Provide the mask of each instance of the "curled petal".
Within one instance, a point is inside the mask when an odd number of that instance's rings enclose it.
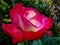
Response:
[[[21,31],[15,27],[11,24],[2,24],[2,28],[4,29],[4,32],[12,38],[14,44],[15,43],[16,44],[18,42],[22,42],[24,40],[22,31]],[[17,41],[14,41],[15,40]]]
[[[25,18],[32,24],[29,25],[35,26],[35,32],[38,31],[42,24],[42,17],[40,13],[35,9],[33,8],[27,7],[26,10],[27,14],[25,14]],[[29,30],[29,29],[28,28],[28,30]]]
[[[44,15],[42,15],[42,27],[43,29],[48,30],[52,28],[53,24],[53,19],[51,18],[49,18]]]

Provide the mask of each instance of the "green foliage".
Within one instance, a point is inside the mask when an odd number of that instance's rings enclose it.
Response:
[[[16,45],[24,45],[24,43],[19,43]]]

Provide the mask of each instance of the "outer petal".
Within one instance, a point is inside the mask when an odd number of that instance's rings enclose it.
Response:
[[[10,11],[10,17],[15,13],[22,15],[24,14],[24,9],[26,8],[24,8],[22,3],[19,3],[15,5]],[[11,20],[12,20],[12,19],[11,18]]]
[[[22,28],[22,24],[20,23],[22,23],[21,19],[21,15],[25,14],[24,13],[24,8],[22,4],[20,3],[16,4],[10,11],[10,17],[13,25],[19,28]],[[19,15],[20,15],[20,16],[19,17]]]
[[[47,30],[51,29],[53,25],[53,19],[51,18],[49,18],[44,15],[42,15],[42,29]]]
[[[45,32],[42,30],[41,30],[37,32],[24,32],[25,39],[28,40],[35,40],[40,39],[44,36]]]
[[[24,32],[25,39],[28,40],[33,40],[32,32]]]
[[[23,35],[23,33],[18,29],[11,24],[2,24],[2,28],[4,29],[4,32],[12,38],[14,44],[18,42],[22,42],[24,40]]]
[[[32,32],[33,40],[37,40],[41,37],[37,37],[39,36],[38,33],[39,32]]]

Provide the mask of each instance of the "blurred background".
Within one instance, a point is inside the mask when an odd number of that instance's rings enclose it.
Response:
[[[29,7],[33,7],[37,9],[41,14],[43,13],[48,17],[52,17],[54,21],[54,24],[51,30],[53,31],[53,35],[51,36],[45,35],[41,40],[41,44],[39,45],[60,45],[60,0],[0,0],[0,45],[13,45],[11,41],[11,38],[5,34],[2,28],[1,23],[11,23],[10,17],[9,16],[9,12],[12,7],[16,4],[20,2],[24,4],[24,6]],[[29,45],[33,44],[32,43],[32,41],[29,41]],[[47,42],[48,42],[48,43],[47,44]]]

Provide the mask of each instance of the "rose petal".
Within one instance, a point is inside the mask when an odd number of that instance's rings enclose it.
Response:
[[[3,28],[5,33],[11,37],[12,39],[16,39],[16,42],[14,40],[14,43],[20,42],[22,42],[24,40],[22,31],[21,31],[15,27],[11,24],[3,24],[2,22],[2,28]]]
[[[43,29],[48,30],[52,28],[53,24],[53,19],[51,18],[49,18],[44,15],[42,15],[42,27]]]
[[[21,12],[24,12],[24,9],[26,8],[24,8],[22,3],[19,3],[15,5],[10,11],[10,19],[11,17],[14,13],[16,13],[21,15],[25,14]],[[11,18],[11,20],[12,20],[12,19]]]
[[[32,32],[24,32],[25,40],[33,40]]]
[[[37,27],[37,28],[41,26],[42,22],[42,18],[40,17],[42,17],[40,13],[35,9],[33,8],[27,7],[26,10],[27,14],[25,16],[27,20],[30,20],[28,21],[32,23],[32,25],[33,25]]]

